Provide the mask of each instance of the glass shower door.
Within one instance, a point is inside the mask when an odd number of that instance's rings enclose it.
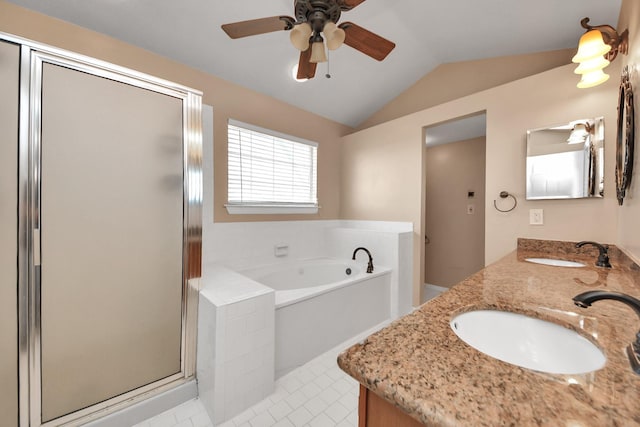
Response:
[[[41,413],[43,424],[163,379],[179,376],[183,368],[183,162],[183,104],[181,99],[78,69],[44,61],[42,65],[40,160],[40,214],[39,223],[41,258],[39,291],[41,315],[40,323]]]
[[[18,153],[19,74],[20,50],[18,45],[0,41],[0,104],[0,425],[9,427],[18,425],[18,361],[17,288],[18,274],[17,269],[18,233],[17,214],[18,194]]]

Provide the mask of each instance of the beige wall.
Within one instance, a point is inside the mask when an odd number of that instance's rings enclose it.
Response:
[[[414,255],[414,272],[417,302],[422,264],[422,225],[423,175],[423,127],[480,111],[487,110],[486,263],[492,262],[515,246],[515,238],[520,236],[571,239],[615,240],[618,219],[613,184],[614,127],[616,120],[617,79],[587,91],[576,90],[572,66],[565,66],[437,105],[364,130],[342,138],[350,129],[339,124],[112,38],[24,9],[0,0],[0,31],[20,36],[94,57],[193,87],[204,92],[204,102],[214,106],[215,221],[303,219],[329,219],[333,218],[411,221],[415,224]],[[322,208],[317,216],[229,216],[223,206],[226,199],[226,121],[228,117],[319,142],[319,197]],[[606,198],[599,200],[547,201],[524,202],[524,136],[526,130],[580,117],[605,115],[606,131]],[[621,62],[638,64],[638,1],[624,0],[620,24],[628,22],[632,39],[630,55],[615,63],[608,69],[612,76],[618,76]],[[632,219],[638,217],[640,203],[631,201],[631,197],[620,213],[621,235],[619,242],[640,255],[640,229]],[[425,106],[411,101],[424,98],[424,88],[413,89],[386,108],[392,118]],[[420,83],[432,88],[435,81],[447,97],[458,97],[456,86],[477,80],[481,74],[476,63],[475,73],[467,71],[447,85],[432,76]],[[512,191],[521,200],[518,209],[509,215],[494,212],[492,202],[500,190]],[[528,226],[528,210],[532,207],[545,209],[545,226]],[[631,194],[640,198],[637,178]],[[566,62],[567,52],[558,54],[558,60]],[[489,70],[494,71],[496,64],[488,61]],[[441,102],[440,98],[430,98],[429,103]],[[638,73],[636,69],[634,80],[638,87]],[[530,64],[528,70],[540,71]],[[479,89],[470,83],[472,92]]]
[[[203,91],[203,102],[214,107],[214,116],[215,206],[214,215],[217,222],[234,221],[307,219],[334,219],[338,217],[340,186],[340,139],[350,128],[250,90],[160,56],[109,37],[14,5],[0,0],[0,32],[8,33],[103,60],[185,85]],[[277,216],[255,215],[228,215],[223,206],[227,195],[227,180],[226,125],[228,117],[288,134],[318,142],[318,195],[321,208],[317,215],[283,215]]]
[[[628,27],[629,33],[629,51],[627,56],[620,56],[617,60],[630,67],[631,75],[631,81],[634,92],[636,118],[635,123],[635,164],[631,187],[627,194],[623,206],[618,209],[619,219],[618,242],[636,261],[640,262],[640,164],[637,160],[640,156],[640,73],[640,2],[636,0],[623,0],[619,22],[617,28],[621,32]],[[614,82],[619,82],[618,73],[610,73]]]
[[[485,179],[485,137],[481,137],[426,148],[425,170],[426,178],[425,232],[430,241],[425,245],[425,283],[446,287],[450,287],[484,267]],[[473,205],[474,210],[473,214],[467,213],[468,205]],[[475,193],[473,198],[468,198],[469,190]]]
[[[358,126],[360,130],[459,98],[548,70],[571,62],[571,58],[575,52],[575,48],[522,55],[518,55],[442,64],[426,75]]]
[[[614,167],[617,82],[612,81],[588,90],[576,89],[577,79],[572,65],[567,65],[491,89],[458,99],[346,136],[343,147],[343,190],[341,196],[341,218],[353,219],[412,221],[414,226],[414,303],[418,303],[423,266],[422,179],[423,127],[486,110],[487,119],[486,151],[485,264],[490,264],[515,248],[518,237],[576,240],[588,239],[605,242],[615,242],[617,226],[615,190],[613,179]],[[601,199],[526,201],[525,196],[525,150],[526,130],[583,117],[605,116],[605,197]],[[513,193],[520,201],[517,209],[509,213],[500,213],[493,208],[493,201],[503,189]],[[528,222],[530,208],[544,208],[545,226],[531,226]],[[613,76],[619,73],[620,62],[616,60],[609,69]]]

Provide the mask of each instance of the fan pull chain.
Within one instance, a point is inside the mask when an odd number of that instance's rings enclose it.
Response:
[[[327,72],[325,75],[326,78],[329,79],[331,78],[330,69],[330,52],[331,51],[327,50]]]

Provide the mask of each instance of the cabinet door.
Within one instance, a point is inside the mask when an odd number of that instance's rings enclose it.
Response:
[[[18,387],[17,288],[17,177],[19,68],[20,49],[17,45],[0,41],[0,426],[18,426]]]
[[[358,423],[358,427],[420,427],[424,425],[412,418],[401,410],[361,385],[360,390],[358,414],[359,419]]]
[[[41,350],[42,418],[46,422],[171,376],[181,373],[183,254],[183,108],[181,99],[70,68],[45,62],[42,71],[41,202]]]

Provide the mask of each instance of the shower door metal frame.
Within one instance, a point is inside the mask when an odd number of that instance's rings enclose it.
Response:
[[[0,40],[21,45],[18,180],[18,244],[19,404],[20,427],[51,427],[80,425],[117,411],[173,388],[195,378],[197,309],[201,271],[202,223],[202,93],[190,88],[116,65],[0,32]],[[41,377],[40,260],[39,234],[40,220],[41,105],[42,67],[45,62],[181,99],[183,123],[183,171],[182,312],[180,372],[43,424],[41,413]]]

